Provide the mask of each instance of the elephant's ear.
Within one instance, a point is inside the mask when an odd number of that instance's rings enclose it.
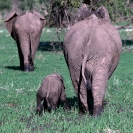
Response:
[[[43,25],[43,28],[46,24],[46,18],[37,12],[35,11],[33,11],[33,14],[39,18],[40,18],[41,21]]]
[[[17,15],[18,14],[14,11],[10,13],[6,18],[4,22],[6,27],[10,34],[11,34],[13,25],[14,19]]]
[[[109,22],[111,22],[111,20],[109,16],[108,10],[103,6],[100,7],[96,10],[100,15],[103,19]]]
[[[64,79],[62,76],[62,75],[57,74],[59,77],[62,82]]]

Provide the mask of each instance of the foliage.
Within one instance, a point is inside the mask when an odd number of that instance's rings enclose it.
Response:
[[[0,3],[0,11],[4,10],[5,9],[10,9],[11,7],[10,8],[11,2],[10,0],[1,0]]]
[[[33,6],[34,0],[21,0],[21,2],[19,6],[20,9],[23,10],[28,10],[29,8],[29,10],[33,9]]]
[[[76,8],[80,6],[81,2],[78,0],[71,0],[70,2],[72,7],[75,7]]]

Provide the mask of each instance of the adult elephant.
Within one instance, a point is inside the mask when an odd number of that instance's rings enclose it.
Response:
[[[38,47],[41,34],[42,30],[46,23],[46,19],[40,14],[34,11],[32,12],[27,11],[22,13],[18,15],[15,11],[14,11],[10,13],[5,20],[5,25],[10,34],[15,41],[16,41],[18,49],[20,64],[20,68],[25,71],[27,72],[35,70],[34,69],[34,59],[36,52],[36,51]]]
[[[116,28],[112,25],[107,11],[105,7],[101,7],[96,10],[96,12],[92,13],[91,16],[83,20],[78,22],[71,27],[66,34],[64,40],[64,56],[69,69],[70,74],[75,91],[78,97],[79,103],[79,109],[81,113],[84,113],[89,111],[90,110],[90,106],[89,99],[93,99],[93,116],[95,117],[100,115],[103,109],[103,104],[108,78],[110,78],[112,74],[116,68],[118,64],[120,56],[122,45],[121,39],[119,34]]]

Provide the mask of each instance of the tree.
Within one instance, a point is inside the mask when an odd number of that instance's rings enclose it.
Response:
[[[5,9],[9,10],[11,8],[10,4],[11,6],[11,1],[9,0],[0,0],[0,11],[4,10]]]

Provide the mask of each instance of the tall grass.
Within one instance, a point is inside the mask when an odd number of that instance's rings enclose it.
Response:
[[[94,119],[90,116],[87,115],[81,116],[78,113],[78,108],[77,101],[66,64],[63,55],[61,51],[56,52],[46,51],[43,48],[43,46],[39,48],[36,55],[35,62],[35,70],[29,74],[19,70],[19,62],[16,44],[14,40],[11,38],[6,30],[0,31],[0,133],[28,133],[32,132],[37,133],[97,133],[132,133],[133,131],[133,93],[133,55],[132,51],[123,50],[119,64],[115,72],[110,79],[108,83],[105,99],[106,103],[103,114],[98,118]],[[66,88],[66,92],[68,99],[71,103],[73,109],[69,112],[64,112],[62,107],[58,108],[55,112],[43,114],[41,117],[35,114],[36,103],[36,99],[35,95],[44,77],[47,75],[56,72],[63,75]],[[41,39],[41,41],[59,41],[55,36],[55,40],[52,40],[53,33],[54,28],[52,32],[46,33],[44,29]],[[62,35],[61,40],[62,42],[63,37]]]

